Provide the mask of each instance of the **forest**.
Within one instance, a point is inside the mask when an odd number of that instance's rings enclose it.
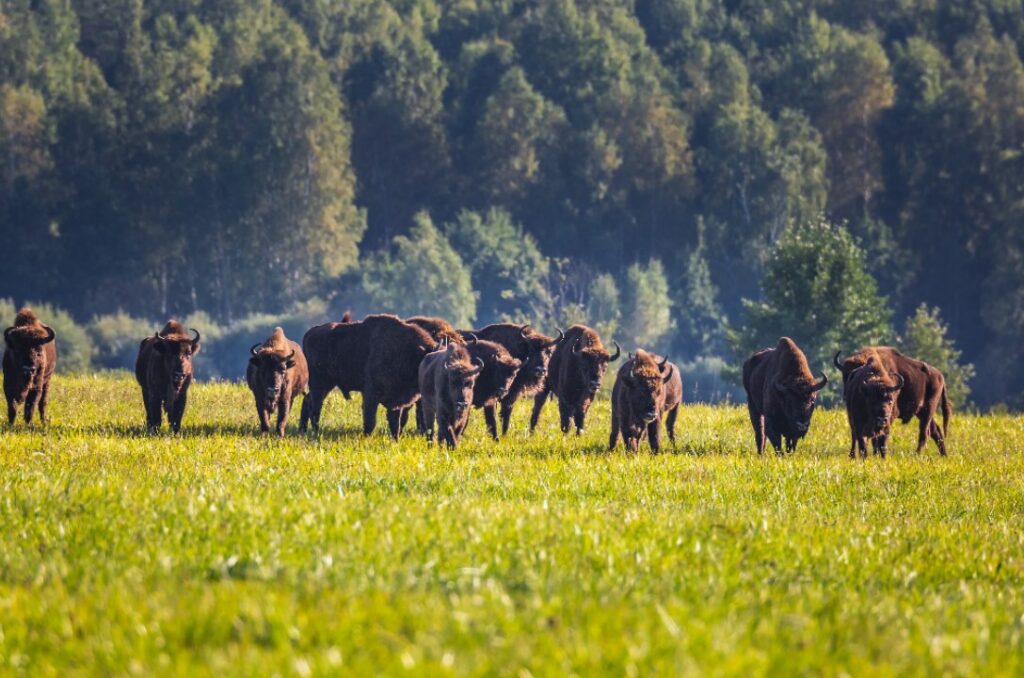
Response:
[[[65,368],[128,366],[141,339],[172,314],[193,323],[208,337],[207,376],[236,376],[226,367],[276,323],[297,339],[310,322],[352,311],[441,314],[463,327],[504,320],[534,323],[545,332],[583,320],[630,348],[641,346],[669,353],[710,396],[748,353],[788,333],[804,347],[816,372],[864,343],[893,343],[944,368],[959,405],[1024,407],[1024,9],[1021,0],[458,0],[6,0],[0,7],[0,306],[5,323],[15,304],[42,304],[60,334]]]

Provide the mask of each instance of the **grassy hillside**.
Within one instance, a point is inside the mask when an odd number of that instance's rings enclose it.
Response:
[[[558,675],[681,673],[971,673],[1019,675],[1024,671],[1024,427],[1021,417],[954,417],[949,459],[912,452],[916,427],[899,427],[891,459],[850,462],[845,416],[837,411],[817,412],[810,435],[794,457],[756,457],[745,408],[684,407],[675,454],[607,454],[608,405],[597,403],[584,438],[561,438],[553,405],[546,411],[541,435],[525,437],[526,407],[516,414],[514,436],[496,446],[484,438],[482,417],[474,412],[467,443],[454,453],[430,447],[416,437],[394,444],[382,434],[359,436],[358,403],[329,398],[322,438],[260,439],[249,394],[241,385],[203,384],[194,389],[182,437],[145,436],[138,388],[128,375],[57,379],[49,431],[0,428],[0,671],[39,675],[87,673],[302,675],[321,672]]]

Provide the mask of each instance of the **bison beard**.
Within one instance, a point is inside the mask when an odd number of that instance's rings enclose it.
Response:
[[[150,431],[158,430],[162,422],[162,410],[166,411],[171,429],[175,433],[179,431],[187,401],[187,393],[193,377],[192,359],[200,350],[200,333],[193,329],[194,338],[190,338],[182,325],[175,320],[170,320],[156,335],[142,339],[135,369],[136,377],[141,388],[147,416],[147,426]]]
[[[296,342],[286,338],[282,328],[278,327],[263,345],[255,344],[250,350],[250,357],[246,373],[247,382],[254,396],[262,434],[270,431],[269,418],[276,408],[277,414],[276,432],[283,438],[291,407],[296,397],[305,393],[308,383],[309,372],[303,352]]]
[[[378,404],[386,407],[389,429],[392,437],[397,439],[411,407],[419,397],[418,369],[423,357],[436,346],[429,334],[419,327],[408,324],[393,315],[371,315],[358,322],[332,323],[311,328],[304,336],[302,347],[309,362],[309,395],[304,399],[299,430],[304,431],[310,424],[315,432],[318,428],[324,399],[332,389],[338,388],[347,396],[350,391],[361,391],[363,396],[363,431],[367,436],[375,430]]]
[[[465,347],[451,342],[446,349],[428,354],[419,367],[419,379],[422,395],[424,428],[428,439],[433,440],[435,421],[442,439],[451,448],[455,448],[467,424],[476,381],[484,366],[480,359],[472,359]]]
[[[766,441],[770,441],[777,453],[781,453],[781,440],[785,439],[787,453],[795,451],[798,441],[808,432],[818,392],[827,384],[827,378],[823,373],[820,381],[815,381],[803,353],[791,339],[782,336],[775,348],[764,349],[752,355],[743,365],[743,383],[747,396],[748,411],[754,431],[758,454],[764,453]]]
[[[4,392],[7,403],[8,422],[12,426],[17,416],[17,406],[24,403],[24,422],[30,425],[37,405],[43,425],[47,424],[47,411],[50,380],[57,364],[56,335],[53,329],[41,323],[33,311],[26,308],[17,313],[14,325],[4,331],[5,348],[3,355]]]
[[[568,432],[571,418],[575,424],[577,435],[583,432],[586,413],[599,387],[609,363],[617,359],[622,352],[616,342],[616,353],[612,356],[605,350],[599,337],[593,329],[582,325],[575,325],[567,331],[551,357],[547,379],[541,391],[536,395],[530,425],[531,433],[536,427],[543,407],[548,397],[553,393],[558,400],[561,429],[563,433]]]
[[[832,362],[843,375],[844,387],[848,382],[850,375],[874,356],[878,365],[889,374],[900,375],[904,383],[900,390],[896,401],[897,415],[905,425],[916,415],[919,422],[917,451],[921,452],[929,438],[933,439],[942,457],[946,455],[945,440],[948,436],[949,421],[952,415],[952,407],[947,394],[944,376],[941,371],[922,361],[911,358],[890,347],[864,347],[841,363],[839,357],[841,353],[837,352]],[[941,406],[943,422],[941,429],[936,422],[936,413]]]
[[[612,419],[609,449],[614,449],[617,444],[620,432],[628,449],[635,452],[646,434],[653,451],[659,451],[661,436],[660,431],[662,415],[667,412],[666,425],[670,440],[674,441],[674,427],[682,397],[682,386],[678,368],[665,358],[658,362],[652,354],[640,349],[618,369],[612,395]]]
[[[548,337],[537,332],[528,325],[517,325],[505,323],[500,323],[487,326],[479,330],[461,332],[464,337],[472,334],[482,340],[494,342],[504,347],[512,357],[520,361],[521,365],[508,393],[500,399],[501,409],[501,435],[507,434],[515,403],[521,398],[535,395],[542,390],[549,371],[549,363],[553,353],[565,335],[559,329],[558,338]],[[494,405],[485,407],[484,413],[490,427],[495,418]]]
[[[867,362],[850,372],[845,382],[844,393],[852,440],[849,455],[852,460],[855,456],[855,450],[859,448],[862,458],[867,458],[867,439],[872,441],[873,452],[885,459],[892,422],[897,412],[896,395],[906,383],[900,374],[887,372],[876,354],[869,354]]]

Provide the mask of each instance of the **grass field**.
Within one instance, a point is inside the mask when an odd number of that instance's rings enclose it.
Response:
[[[1023,674],[1024,660],[1024,419],[1009,416],[953,417],[950,458],[913,453],[915,427],[898,427],[891,459],[850,462],[845,417],[839,411],[820,411],[796,456],[757,458],[744,408],[683,406],[677,449],[660,455],[607,453],[608,404],[597,403],[583,438],[562,438],[550,404],[539,435],[525,437],[526,408],[516,414],[514,435],[496,446],[484,438],[482,417],[474,413],[464,446],[449,453],[412,436],[395,445],[382,434],[360,437],[358,403],[330,396],[321,438],[260,439],[248,392],[240,385],[200,384],[193,389],[181,437],[143,435],[141,398],[128,375],[56,379],[49,431],[0,428],[0,672],[38,676],[75,674],[314,675],[323,673],[576,675],[723,674]]]

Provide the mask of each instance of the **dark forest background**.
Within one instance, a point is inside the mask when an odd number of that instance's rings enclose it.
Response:
[[[300,336],[305,325],[345,310],[441,313],[464,327],[502,319],[531,320],[544,330],[583,319],[628,345],[668,351],[706,391],[730,389],[716,375],[745,352],[789,334],[806,347],[816,369],[824,368],[833,352],[874,340],[900,344],[955,372],[959,399],[1021,407],[1024,377],[1024,8],[1019,0],[545,0],[5,0],[0,6],[0,296],[12,303],[38,302],[67,328],[61,335],[71,367],[129,365],[138,340],[173,314],[206,331],[209,374],[233,375],[227,366],[275,323]]]

